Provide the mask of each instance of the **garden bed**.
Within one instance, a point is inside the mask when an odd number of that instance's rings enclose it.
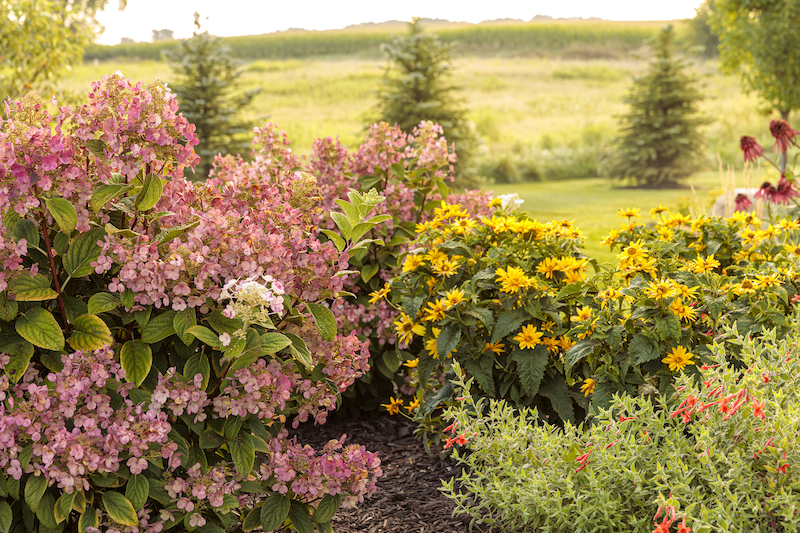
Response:
[[[362,443],[369,451],[378,452],[384,474],[377,482],[378,490],[372,498],[366,500],[355,509],[341,509],[332,520],[333,529],[338,533],[467,533],[469,529],[469,519],[461,517],[451,517],[453,503],[440,493],[441,480],[446,480],[460,473],[460,468],[451,461],[438,459],[438,455],[428,455],[420,441],[413,436],[414,423],[399,417],[384,417],[379,419],[345,420],[332,420],[323,426],[304,424],[297,431],[300,442],[308,443],[319,449],[329,440],[347,434],[347,443]],[[478,533],[489,530],[477,525],[471,531]]]

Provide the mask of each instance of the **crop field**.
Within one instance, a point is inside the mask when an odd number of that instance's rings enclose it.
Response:
[[[434,21],[426,26],[443,40],[453,43],[458,54],[501,55],[549,55],[557,53],[575,57],[618,57],[642,46],[664,22],[618,22],[589,20],[585,21],[500,21],[471,24]],[[385,23],[330,31],[310,31],[296,30],[260,35],[229,37],[223,40],[234,56],[246,60],[264,59],[279,60],[327,56],[357,55],[378,58],[381,53],[381,45],[391,41],[392,34],[404,31],[403,23]],[[87,60],[106,60],[114,58],[160,59],[162,51],[175,48],[178,41],[162,41],[153,43],[138,43],[110,46],[97,45],[89,47],[84,54]]]

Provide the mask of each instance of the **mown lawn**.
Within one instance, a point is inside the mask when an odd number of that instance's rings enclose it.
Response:
[[[614,261],[617,251],[611,253],[608,247],[601,246],[600,241],[613,229],[617,228],[626,220],[616,215],[620,208],[640,208],[641,222],[650,222],[649,209],[661,204],[674,211],[690,209],[697,215],[705,212],[709,197],[716,197],[722,189],[719,174],[714,172],[703,172],[688,181],[694,188],[694,193],[689,189],[667,189],[651,190],[613,187],[610,181],[603,179],[588,179],[506,185],[489,187],[496,195],[512,193],[517,193],[524,201],[521,209],[540,221],[555,220],[570,220],[585,234],[585,253],[602,261]]]

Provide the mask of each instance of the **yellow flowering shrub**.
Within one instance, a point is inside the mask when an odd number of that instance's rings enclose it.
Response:
[[[445,205],[436,209],[433,220],[417,225],[417,239],[403,260],[402,274],[390,283],[390,293],[385,296],[397,306],[396,332],[404,354],[417,362],[406,368],[421,408],[417,414],[424,417],[451,395],[452,389],[442,374],[447,375],[455,359],[475,380],[475,387],[488,396],[508,399],[518,404],[535,405],[554,420],[576,418],[575,406],[564,375],[563,356],[573,343],[566,334],[571,327],[572,302],[558,300],[557,295],[571,284],[582,283],[587,278],[589,261],[579,253],[584,236],[567,221],[541,223],[496,202],[493,216],[474,219],[459,205]]]
[[[763,329],[787,327],[786,317],[799,299],[796,278],[800,248],[800,224],[787,219],[769,224],[743,213],[723,219],[672,214],[661,206],[651,211],[654,221],[642,224],[638,210],[619,210],[626,222],[604,240],[618,255],[615,263],[600,265],[581,254],[582,234],[567,221],[538,222],[497,204],[493,216],[473,219],[459,205],[445,205],[437,209],[433,219],[417,226],[417,238],[402,261],[402,273],[389,283],[389,291],[382,295],[397,309],[396,330],[403,359],[416,360],[414,367],[405,367],[407,387],[402,392],[421,402],[418,418],[426,416],[453,395],[448,380],[454,360],[473,378],[473,392],[535,408],[547,420],[578,420],[595,407],[607,407],[615,391],[636,396],[670,392],[676,374],[695,373],[722,324],[735,321],[742,335],[758,335]]]
[[[726,219],[671,214],[660,206],[650,211],[654,220],[646,225],[639,222],[638,210],[621,210],[619,214],[627,219],[620,230],[613,231],[603,242],[618,252],[616,264],[601,265],[599,272],[584,283],[576,283],[558,297],[584,305],[577,314],[584,320],[575,323],[568,335],[576,342],[567,353],[564,361],[568,384],[580,383],[585,396],[594,406],[607,407],[615,391],[635,395],[669,391],[676,372],[696,372],[695,364],[707,357],[708,346],[719,333],[721,324],[735,322],[742,335],[757,335],[765,329],[789,327],[786,318],[795,302],[799,300],[797,278],[800,236],[800,224],[788,219],[767,223],[748,213],[737,213]]]

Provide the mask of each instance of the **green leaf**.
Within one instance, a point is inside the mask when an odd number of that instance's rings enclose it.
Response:
[[[5,292],[0,293],[0,320],[5,322],[9,322],[15,318],[16,318],[19,308],[17,302],[12,300],[8,300],[6,291]]]
[[[546,397],[550,400],[552,406],[555,411],[563,421],[569,421],[575,423],[574,410],[567,386],[562,376],[555,376],[547,379],[539,388],[539,394]]]
[[[17,223],[14,229],[14,235],[17,241],[25,239],[29,247],[38,247],[40,243],[39,227],[35,223],[27,219],[20,219]]]
[[[29,475],[25,484],[24,493],[24,500],[25,502],[31,510],[36,511],[41,500],[47,488],[48,482],[43,476],[37,476]]]
[[[339,252],[343,251],[346,245],[345,241],[342,238],[339,234],[334,231],[330,230],[321,230],[334,244]]]
[[[142,340],[135,339],[126,342],[122,347],[120,353],[120,363],[126,374],[126,381],[134,383],[138,388],[149,373],[152,365],[152,350],[150,346]]]
[[[103,140],[99,139],[92,139],[85,141],[84,146],[94,155],[99,158],[105,158],[104,149],[107,145]]]
[[[243,478],[247,478],[252,470],[255,458],[255,450],[253,440],[250,434],[245,431],[240,431],[238,435],[232,440],[228,442],[229,447],[234,465]]]
[[[250,531],[255,529],[261,526],[260,517],[261,511],[258,507],[248,512],[244,519],[242,523],[242,529],[245,531]]]
[[[314,533],[314,526],[309,515],[308,505],[299,502],[294,499],[291,503],[288,516],[293,526],[298,533]]]
[[[3,337],[0,343],[0,352],[10,355],[10,361],[5,367],[5,372],[14,383],[18,382],[24,374],[27,369],[34,352],[34,348],[32,344],[18,335],[12,334],[6,337]]]
[[[187,308],[177,313],[173,320],[173,327],[178,336],[183,343],[188,346],[194,340],[194,336],[187,332],[188,329],[196,324],[196,311],[192,308]]]
[[[110,330],[104,321],[97,316],[92,314],[86,314],[77,318],[72,324],[73,328],[73,332],[68,341],[71,347],[75,350],[92,351],[97,350],[112,344],[114,340]]]
[[[97,243],[105,234],[104,230],[94,229],[88,232],[78,235],[72,243],[63,258],[63,267],[72,278],[78,278],[86,276],[94,272],[94,267],[90,264],[100,256],[101,250]]]
[[[368,283],[376,273],[377,274],[380,269],[380,265],[377,263],[370,263],[363,266],[361,270],[361,279],[366,283]]]
[[[330,309],[321,305],[309,303],[307,305],[314,318],[317,329],[323,339],[331,342],[335,340],[337,331],[336,320]]]
[[[268,332],[261,335],[260,339],[261,349],[264,351],[265,355],[271,355],[291,345],[292,341],[284,334],[275,332]]]
[[[313,368],[313,362],[312,357],[303,339],[291,333],[286,332],[285,335],[293,342],[289,347],[293,357],[305,367],[310,372]]]
[[[186,329],[186,333],[193,336],[205,344],[215,349],[220,349],[221,345],[219,340],[219,336],[210,329],[203,326],[195,325]]]
[[[64,493],[56,500],[54,510],[54,517],[57,525],[66,520],[72,510],[72,504],[79,491],[82,495],[82,490],[75,489],[71,494]]]
[[[203,449],[211,449],[218,448],[226,443],[223,437],[219,435],[211,429],[205,429],[200,436],[199,441],[200,447]]]
[[[35,307],[30,309],[16,320],[15,326],[17,333],[34,345],[47,350],[58,351],[62,351],[65,345],[64,336],[62,330],[51,313],[40,307]]]
[[[490,309],[479,307],[474,307],[466,310],[466,314],[477,318],[481,321],[488,332],[491,333],[493,329],[494,325],[494,317]]]
[[[47,198],[45,202],[47,209],[51,214],[58,225],[63,232],[68,235],[75,229],[77,222],[77,213],[73,205],[65,199],[61,198]]]
[[[165,488],[165,484],[163,481],[151,478],[147,478],[149,486],[149,497],[162,505],[167,506],[171,503],[171,499]]]
[[[121,302],[117,296],[109,292],[100,292],[90,296],[88,303],[87,312],[91,314],[97,314],[113,310],[120,306]]]
[[[16,301],[45,301],[55,299],[59,294],[51,288],[51,279],[43,274],[39,273],[32,277],[25,273],[11,280],[8,288],[10,293],[14,295]]]
[[[576,343],[568,349],[565,355],[565,371],[569,371],[572,367],[584,358],[593,353],[594,349],[598,345],[598,341],[593,339],[586,339]]]
[[[124,191],[129,189],[130,187],[126,185],[113,184],[111,185],[101,185],[95,188],[90,203],[90,209],[95,213],[99,212],[109,201],[115,198]]]
[[[523,309],[518,309],[510,311],[505,311],[499,315],[495,324],[494,331],[492,336],[491,343],[494,343],[502,339],[519,328],[524,322],[530,318],[529,314]]]
[[[352,227],[348,217],[341,213],[337,212],[331,212],[331,216],[338,228],[342,236],[346,241],[351,239]]]
[[[538,394],[540,386],[549,357],[545,345],[538,345],[532,350],[523,350],[518,348],[514,350],[510,357],[516,362],[518,375],[524,392],[532,398]]]
[[[146,211],[154,207],[161,198],[163,190],[164,182],[161,178],[154,174],[149,174],[145,180],[142,189],[137,196],[134,205],[139,211]]]
[[[206,319],[211,327],[220,334],[225,333],[233,334],[243,328],[243,322],[238,319],[231,319],[224,316],[221,311],[216,310],[206,317]]]
[[[491,396],[495,396],[496,394],[494,380],[490,367],[488,372],[481,363],[483,362],[472,359],[466,359],[463,364],[464,367],[469,374],[475,377],[475,380],[482,390]]]
[[[320,522],[316,524],[316,525],[318,533],[334,533],[334,531],[330,522]]]
[[[135,474],[130,476],[126,484],[126,491],[125,495],[135,510],[141,509],[147,501],[149,495],[150,487],[148,480],[143,474]]]
[[[120,295],[120,300],[125,308],[129,309],[133,308],[135,303],[134,300],[135,294],[129,289],[125,289]]]
[[[657,358],[661,355],[661,349],[659,344],[649,337],[639,333],[634,336],[631,340],[628,349],[628,353],[634,365],[639,365]]]
[[[0,533],[9,533],[13,519],[13,515],[11,507],[6,501],[0,501]]]
[[[88,507],[85,512],[81,514],[78,524],[79,533],[86,533],[86,528],[96,528],[98,524],[98,518],[95,509],[92,507]]]
[[[50,492],[45,492],[36,510],[36,516],[40,522],[40,532],[45,528],[54,529],[58,527],[58,524],[55,517],[55,505],[56,501],[54,496]]]
[[[192,223],[172,228],[163,232],[156,237],[156,241],[158,242],[159,246],[167,243],[184,234],[193,228],[199,225],[200,221],[199,220]]]
[[[197,373],[202,375],[201,389],[205,390],[209,383],[211,369],[208,357],[203,353],[198,352],[188,359],[184,367],[183,376],[192,381]]]
[[[445,360],[450,353],[457,348],[462,335],[461,328],[457,325],[444,327],[437,338],[437,354],[441,360]]]
[[[262,505],[260,516],[261,525],[265,532],[270,532],[279,528],[285,521],[288,516],[291,504],[290,499],[284,495],[276,492],[267,497]]]
[[[342,501],[341,495],[334,495],[328,494],[321,500],[314,513],[314,522],[321,523],[330,522],[330,521],[338,510]]]
[[[362,218],[357,208],[352,204],[343,199],[334,199],[335,203],[344,211],[349,220],[356,221]]]
[[[142,331],[142,341],[151,344],[161,341],[176,333],[174,327],[174,318],[177,313],[173,310],[167,310],[167,311],[151,318]]]
[[[133,506],[129,500],[119,492],[108,491],[103,493],[102,498],[102,503],[109,517],[120,524],[131,526],[139,525],[136,512]]]

